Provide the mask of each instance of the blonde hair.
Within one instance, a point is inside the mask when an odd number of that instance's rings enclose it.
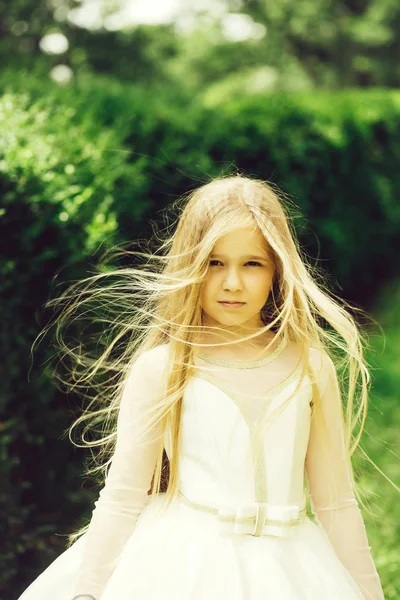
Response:
[[[91,400],[67,431],[71,442],[74,430],[82,426],[82,442],[91,452],[96,466],[87,469],[87,474],[99,474],[104,480],[115,448],[117,415],[126,378],[133,364],[142,353],[169,342],[168,362],[165,372],[165,391],[144,435],[158,423],[163,435],[169,427],[172,439],[168,478],[164,477],[166,467],[162,435],[150,493],[157,496],[166,485],[165,507],[177,493],[177,472],[180,438],[180,420],[184,390],[194,370],[194,341],[202,326],[201,289],[208,270],[209,255],[220,236],[246,226],[258,227],[267,241],[275,268],[273,289],[262,311],[263,328],[245,340],[270,330],[303,346],[301,378],[289,400],[293,397],[306,374],[314,376],[310,365],[310,347],[334,361],[346,404],[344,423],[347,455],[354,489],[358,492],[351,466],[351,456],[359,445],[367,413],[370,378],[364,355],[365,340],[348,309],[363,312],[336,298],[325,283],[326,276],[314,265],[310,265],[297,240],[294,225],[295,209],[288,197],[271,182],[239,175],[215,178],[169,205],[171,215],[164,240],[157,231],[158,248],[156,252],[120,249],[113,256],[145,261],[143,265],[109,268],[105,261],[96,274],[74,283],[61,295],[47,303],[47,307],[60,307],[60,311],[46,329],[54,324],[61,358],[68,357],[70,379],[62,382]],[[83,328],[76,346],[68,346],[62,328],[74,322],[83,323],[87,314],[92,327],[97,322],[99,330],[90,336]],[[320,426],[321,439],[325,441],[328,424],[324,422],[316,390],[313,409]],[[68,536],[69,545],[88,530],[88,524]],[[96,352],[92,358],[82,339],[88,345],[94,334]],[[98,439],[85,439],[88,431],[92,437],[100,431]]]

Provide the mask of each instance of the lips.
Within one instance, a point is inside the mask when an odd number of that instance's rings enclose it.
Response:
[[[236,301],[219,301],[219,303],[230,304],[243,304],[246,302]]]

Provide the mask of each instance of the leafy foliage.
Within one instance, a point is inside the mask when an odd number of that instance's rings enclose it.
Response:
[[[1,479],[0,506],[5,518],[0,526],[2,536],[0,585],[6,597],[13,597],[63,549],[64,541],[55,532],[66,533],[89,507],[96,493],[80,485],[80,456],[62,436],[77,403],[54,388],[46,362],[53,350],[41,343],[31,363],[30,347],[43,323],[41,308],[53,290],[57,278],[66,281],[86,275],[101,246],[151,235],[151,223],[173,199],[212,176],[240,169],[251,175],[272,180],[290,194],[307,218],[296,224],[304,250],[326,264],[334,287],[337,279],[344,288],[338,293],[369,308],[382,284],[398,272],[392,257],[400,251],[397,166],[399,159],[399,95],[397,91],[381,90],[285,94],[230,97],[217,94],[193,96],[188,90],[169,90],[161,86],[124,84],[108,78],[81,76],[69,87],[59,88],[47,80],[11,71],[0,76],[0,84],[4,92],[0,102],[0,256],[2,329],[1,334],[3,384],[0,394],[1,422]],[[395,533],[389,522],[396,517],[389,505],[383,518],[388,538],[382,544],[381,562],[390,599],[400,590],[392,570],[396,560]],[[382,450],[371,442],[372,458],[379,463]],[[315,244],[317,235],[323,251]]]

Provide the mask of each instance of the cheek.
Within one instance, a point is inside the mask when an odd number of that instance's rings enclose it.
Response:
[[[265,296],[265,295],[269,294],[270,291],[272,287],[273,277],[272,275],[268,273],[263,275],[265,276],[261,278],[259,282],[258,289],[260,293],[261,294]]]
[[[210,296],[212,292],[212,285],[209,279],[203,284],[201,292],[201,302],[204,304]]]

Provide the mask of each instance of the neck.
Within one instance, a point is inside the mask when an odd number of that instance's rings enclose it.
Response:
[[[263,347],[275,338],[275,333],[268,331],[261,332],[263,325],[261,324],[259,328],[242,328],[218,327],[218,331],[211,330],[206,326],[203,327],[201,332],[198,337],[197,343],[204,344],[217,344],[226,342],[230,342],[232,343],[224,348],[221,347],[220,350],[225,351],[225,350],[235,352],[244,350],[255,349]],[[242,342],[240,340],[249,335],[256,333],[259,330],[259,335]],[[201,348],[207,353],[208,348]]]

